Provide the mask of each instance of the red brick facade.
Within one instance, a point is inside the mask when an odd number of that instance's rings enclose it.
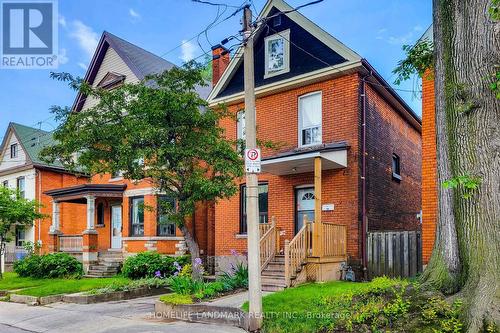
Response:
[[[427,264],[430,258],[434,244],[436,228],[438,203],[437,184],[437,158],[435,112],[435,102],[434,81],[430,73],[426,72],[422,79],[422,221],[423,263]]]
[[[322,211],[322,221],[347,225],[347,242],[348,256],[357,261],[361,255],[361,168],[361,143],[360,76],[355,73],[256,98],[257,126],[257,139],[269,140],[280,145],[279,151],[287,151],[298,147],[298,97],[311,92],[322,91],[322,143],[347,142],[347,167],[342,169],[326,170],[322,172],[322,204],[334,204],[334,211]],[[382,230],[413,230],[419,227],[417,215],[420,211],[420,151],[421,141],[420,132],[414,128],[374,90],[368,87],[367,92],[369,105],[368,124],[373,129],[367,135],[368,165],[368,217],[373,229]],[[268,212],[269,220],[273,216],[282,232],[282,240],[294,238],[295,190],[298,186],[313,185],[313,172],[283,176],[261,174],[258,180],[268,182]],[[240,208],[240,193],[230,199],[217,202],[215,209],[215,256],[228,256],[232,249],[246,253],[246,238],[239,234]],[[397,151],[405,162],[402,172],[404,179],[396,185],[390,176],[392,150]],[[225,119],[222,124],[229,139],[236,140],[237,122],[233,119]],[[233,104],[228,107],[233,114],[244,108],[244,104]],[[268,149],[263,152],[263,158],[278,153]],[[244,178],[236,181],[244,185]]]

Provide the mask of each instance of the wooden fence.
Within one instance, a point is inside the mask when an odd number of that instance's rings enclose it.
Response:
[[[370,279],[377,276],[404,277],[412,277],[422,271],[422,243],[420,231],[400,231],[396,232],[390,231],[382,232],[369,232],[367,245],[368,249],[368,272]]]

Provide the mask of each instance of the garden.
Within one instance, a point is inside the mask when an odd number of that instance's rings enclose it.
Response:
[[[405,280],[382,277],[366,283],[337,281],[306,284],[269,295],[263,298],[264,320],[264,331],[268,333],[273,332],[301,333],[312,332],[411,332],[431,333],[462,332],[463,326],[459,319],[462,304],[459,299],[451,303],[441,295],[424,291],[416,282]],[[248,302],[242,308],[248,312]]]

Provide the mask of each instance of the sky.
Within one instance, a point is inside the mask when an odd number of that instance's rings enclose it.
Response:
[[[58,0],[59,57],[60,63],[59,68],[53,71],[70,73],[76,76],[84,76],[88,65],[103,31],[108,31],[176,64],[198,57],[224,38],[239,33],[241,12],[209,30],[207,36],[191,39],[205,29],[217,16],[217,7],[188,0]],[[300,12],[366,59],[391,85],[395,79],[392,72],[398,61],[404,58],[403,45],[412,44],[421,36],[432,21],[432,0],[325,0],[320,3],[303,8]],[[51,131],[58,125],[49,110],[52,105],[71,106],[76,94],[65,84],[48,78],[51,70],[12,70],[0,69],[0,141],[10,121]],[[411,91],[417,90],[418,82],[410,80],[395,88],[417,114],[421,115],[421,102],[419,94]],[[232,6],[240,6],[244,0],[212,0]],[[307,0],[287,0],[293,8],[311,1]],[[254,8],[260,11],[266,0],[254,0]],[[221,18],[229,17],[235,9],[229,6]]]

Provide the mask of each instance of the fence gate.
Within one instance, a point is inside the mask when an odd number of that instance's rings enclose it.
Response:
[[[422,244],[420,231],[400,231],[396,232],[388,231],[382,232],[368,232],[368,273],[370,278],[379,276],[400,277],[412,277],[422,271]]]

